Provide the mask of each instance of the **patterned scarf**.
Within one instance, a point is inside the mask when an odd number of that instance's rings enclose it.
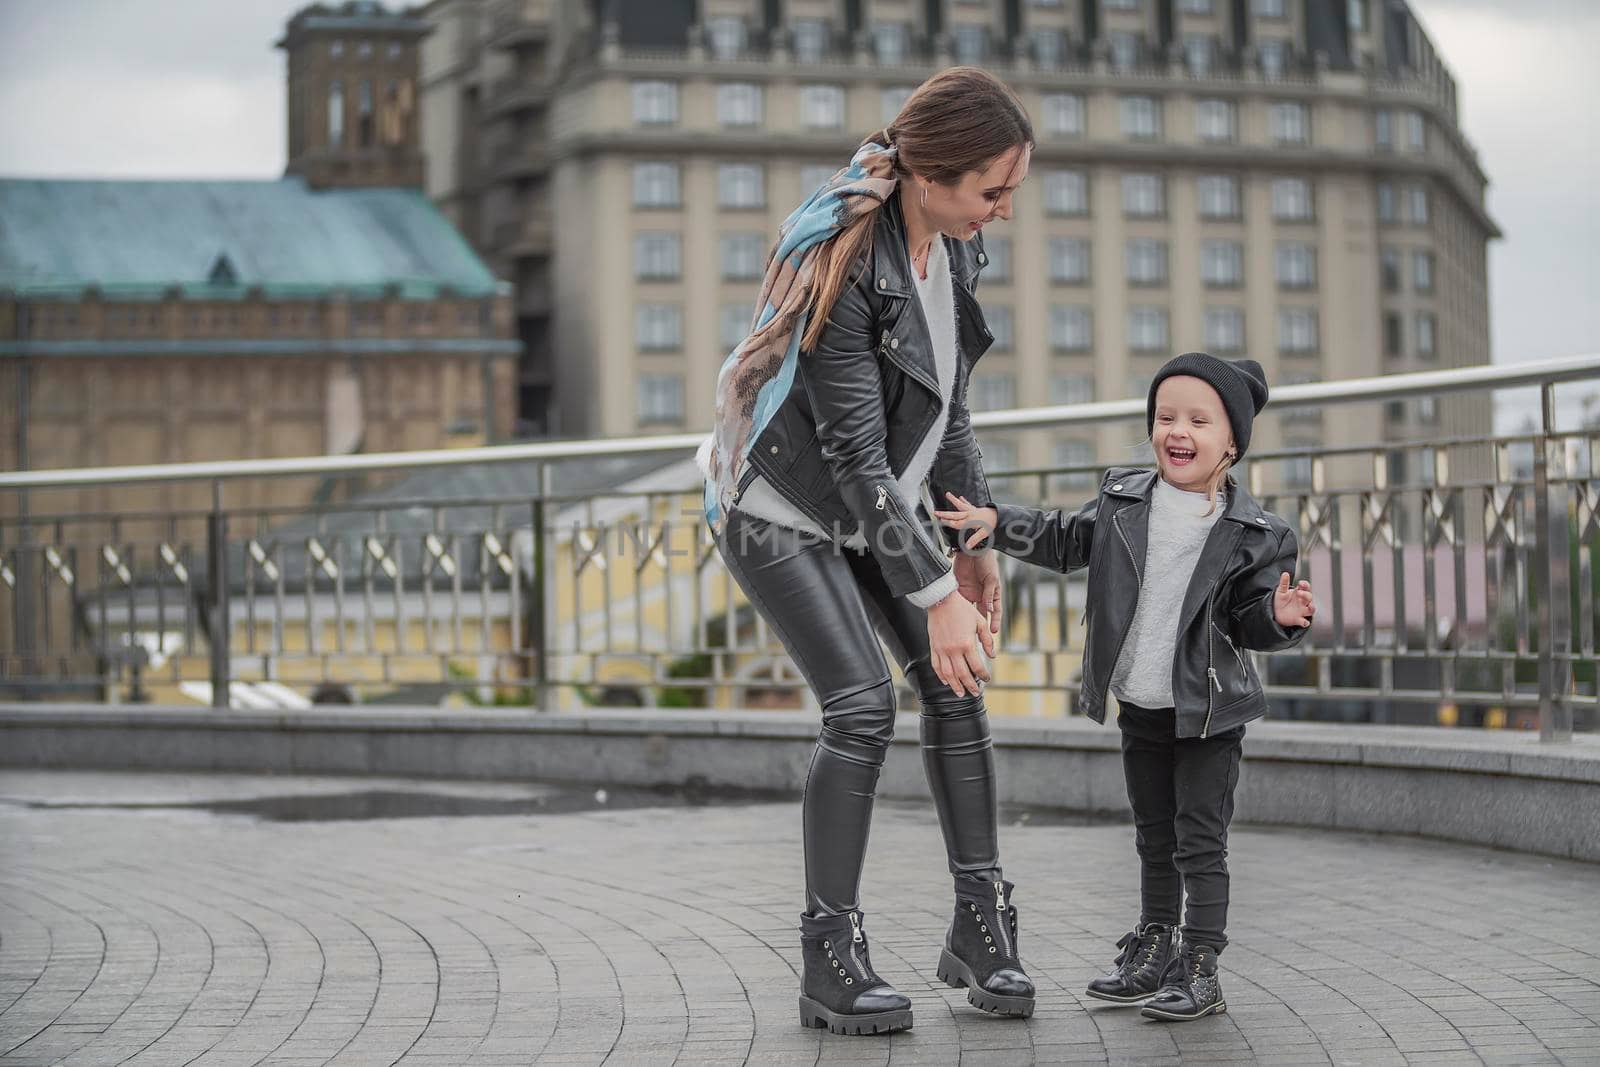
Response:
[[[751,332],[729,353],[718,374],[714,432],[700,449],[700,464],[707,477],[705,500],[707,519],[719,533],[754,442],[790,391],[811,300],[817,248],[863,215],[879,208],[895,190],[898,180],[894,172],[896,149],[869,142],[858,149],[851,161],[790,214],[780,228],[778,242],[768,262]]]

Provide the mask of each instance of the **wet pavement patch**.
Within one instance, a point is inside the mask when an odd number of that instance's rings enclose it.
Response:
[[[553,787],[521,796],[492,795],[388,788],[343,792],[275,795],[162,802],[26,802],[34,810],[161,811],[197,811],[220,815],[241,815],[274,822],[323,822],[410,818],[547,815],[648,808],[676,808],[767,803],[794,800],[794,795],[778,791],[713,789],[692,782],[672,788],[598,788],[590,786]]]

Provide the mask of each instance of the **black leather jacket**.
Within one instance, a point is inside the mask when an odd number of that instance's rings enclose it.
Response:
[[[1208,737],[1265,715],[1268,708],[1259,676],[1243,650],[1274,651],[1290,648],[1304,637],[1304,628],[1284,629],[1274,619],[1273,596],[1282,572],[1296,572],[1298,540],[1289,524],[1265,510],[1230,476],[1227,506],[1205,543],[1186,592],[1180,614],[1172,677],[1177,737]],[[1097,496],[1075,513],[999,505],[995,547],[1008,554],[1062,572],[1089,566],[1085,648],[1079,707],[1084,714],[1103,723],[1110,680],[1136,611],[1146,556],[1149,512],[1156,474],[1148,469],[1115,468],[1106,473]]]
[[[787,500],[824,529],[852,533],[859,521],[893,595],[900,596],[922,589],[952,569],[945,548],[957,545],[953,531],[942,545],[923,511],[908,515],[894,485],[939,415],[941,399],[929,328],[915,291],[898,197],[891,197],[877,215],[871,253],[855,265],[815,349],[801,353],[790,392],[752,446],[748,467],[736,489],[735,501],[758,472]],[[993,341],[974,293],[978,273],[987,262],[979,235],[967,243],[944,236],[954,283],[959,355],[949,418],[928,482],[935,501],[943,503],[945,490],[962,494],[977,507],[992,504],[964,396],[973,366]]]

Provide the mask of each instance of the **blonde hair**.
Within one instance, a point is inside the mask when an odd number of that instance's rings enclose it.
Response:
[[[913,173],[948,186],[957,183],[968,171],[980,171],[1011,149],[1035,144],[1032,125],[1018,96],[999,79],[979,67],[955,66],[936,73],[913,92],[892,122],[861,141],[862,145],[874,142],[898,149],[894,172],[902,181]],[[810,315],[801,347],[808,350],[817,345],[836,300],[848,283],[851,267],[870,253],[877,211],[868,211],[817,249]]]

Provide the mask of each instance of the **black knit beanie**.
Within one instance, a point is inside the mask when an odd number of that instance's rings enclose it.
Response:
[[[1267,404],[1268,389],[1261,364],[1249,359],[1224,360],[1202,352],[1189,352],[1177,356],[1167,362],[1156,374],[1150,385],[1147,402],[1147,433],[1153,433],[1157,390],[1162,381],[1172,376],[1193,376],[1210,384],[1219,395],[1230,422],[1238,458],[1242,458],[1249,446],[1254,416]]]

